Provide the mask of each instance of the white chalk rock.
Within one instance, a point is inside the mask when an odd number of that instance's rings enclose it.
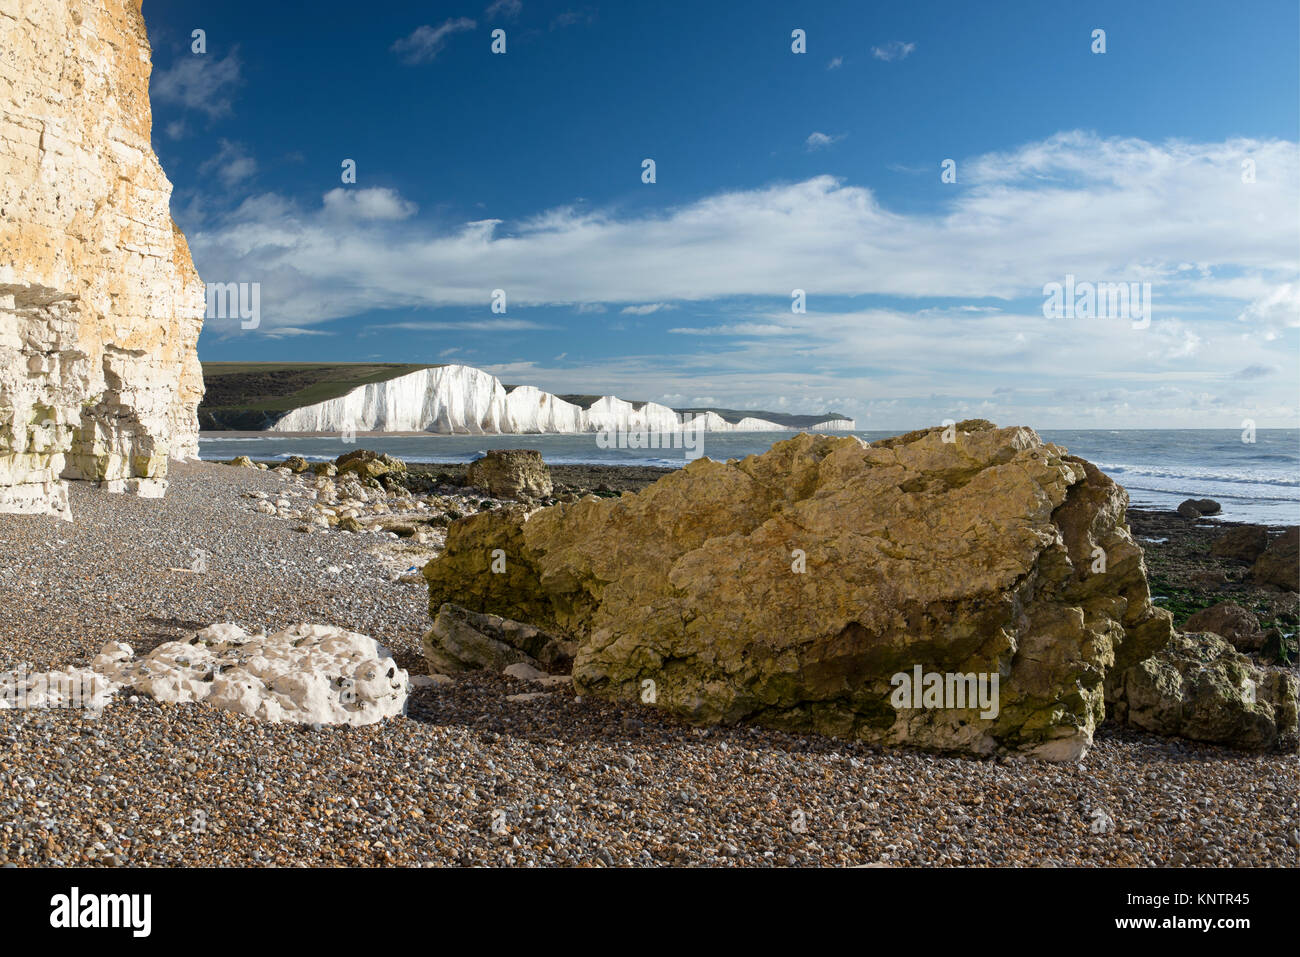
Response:
[[[98,712],[121,687],[130,686],[168,703],[201,703],[266,721],[359,726],[372,724],[405,711],[409,679],[384,647],[371,638],[333,626],[298,624],[272,634],[248,633],[235,624],[223,623],[209,626],[187,641],[165,642],[144,658],[134,658],[130,646],[117,642],[106,643],[90,668],[72,668],[29,675],[21,671],[0,674],[0,708],[85,708]]]
[[[142,661],[119,664],[112,677],[121,684],[129,684],[165,702],[203,701],[212,706],[272,722],[368,725],[405,711],[408,676],[392,659],[388,651],[369,637],[332,626],[298,624],[268,636],[262,633],[248,634],[234,624],[216,624],[201,631],[191,640],[164,643]]]

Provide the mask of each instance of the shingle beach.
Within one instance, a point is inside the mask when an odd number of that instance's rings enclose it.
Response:
[[[99,715],[79,710],[0,710],[0,864],[215,865],[515,864],[622,865],[1236,865],[1300,865],[1300,757],[1243,755],[1220,748],[1106,728],[1080,764],[952,758],[750,728],[695,730],[647,709],[576,698],[566,686],[526,700],[510,700],[536,688],[496,674],[475,674],[413,688],[406,715],[363,728],[269,724],[200,705],[170,705],[123,692]],[[301,621],[337,625],[377,638],[413,676],[426,674],[419,642],[430,621],[423,585],[398,580],[400,557],[371,555],[381,536],[337,532],[303,534],[292,520],[250,509],[250,491],[276,497],[311,484],[275,473],[203,463],[175,464],[165,499],[139,499],[72,484],[74,521],[0,514],[0,610],[6,635],[0,669],[86,664],[108,640],[126,641],[139,653],[218,621],[271,630]]]

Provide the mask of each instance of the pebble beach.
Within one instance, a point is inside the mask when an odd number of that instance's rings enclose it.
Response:
[[[1300,759],[1295,755],[1243,755],[1217,747],[1105,728],[1081,763],[1064,765],[945,757],[753,728],[694,729],[652,710],[579,698],[565,685],[545,690],[498,674],[477,673],[413,687],[405,715],[360,728],[261,723],[234,713],[122,694],[100,714],[78,710],[0,710],[0,861],[1,865],[739,865],[743,866],[1300,865]],[[429,624],[425,589],[399,575],[403,546],[370,534],[301,532],[294,521],[249,508],[250,493],[276,497],[296,481],[281,474],[196,462],[174,463],[165,499],[138,499],[72,483],[73,524],[43,517],[0,515],[0,611],[6,636],[0,670],[85,664],[111,639],[143,652],[217,621],[270,630],[306,621],[340,626],[378,639],[413,677],[427,674],[419,643]]]

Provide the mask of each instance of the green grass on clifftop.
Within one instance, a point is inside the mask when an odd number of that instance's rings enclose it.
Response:
[[[398,377],[433,365],[428,364],[360,363],[202,362],[206,393],[198,411],[200,428],[207,430],[259,430],[271,425],[290,410],[339,397],[359,386]]]

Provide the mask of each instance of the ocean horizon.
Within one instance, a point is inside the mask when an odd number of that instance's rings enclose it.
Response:
[[[1243,442],[1240,429],[1109,429],[1039,430],[1040,436],[1094,463],[1128,491],[1133,507],[1171,510],[1187,498],[1213,498],[1223,506],[1219,519],[1274,525],[1300,525],[1300,429],[1259,429],[1253,442]],[[354,442],[345,442],[340,434],[302,435],[207,432],[199,435],[200,457],[205,460],[228,460],[240,454],[267,461],[298,455],[309,461],[329,461],[352,449],[367,448],[397,456],[410,463],[465,463],[495,449],[527,447],[538,450],[549,465],[608,464],[629,466],[682,467],[689,451],[679,448],[601,448],[596,433],[466,435],[391,433],[358,433]],[[704,433],[698,450],[704,457],[723,460],[764,453],[774,443],[798,433],[794,432]],[[844,432],[870,442],[908,432],[909,429]]]

